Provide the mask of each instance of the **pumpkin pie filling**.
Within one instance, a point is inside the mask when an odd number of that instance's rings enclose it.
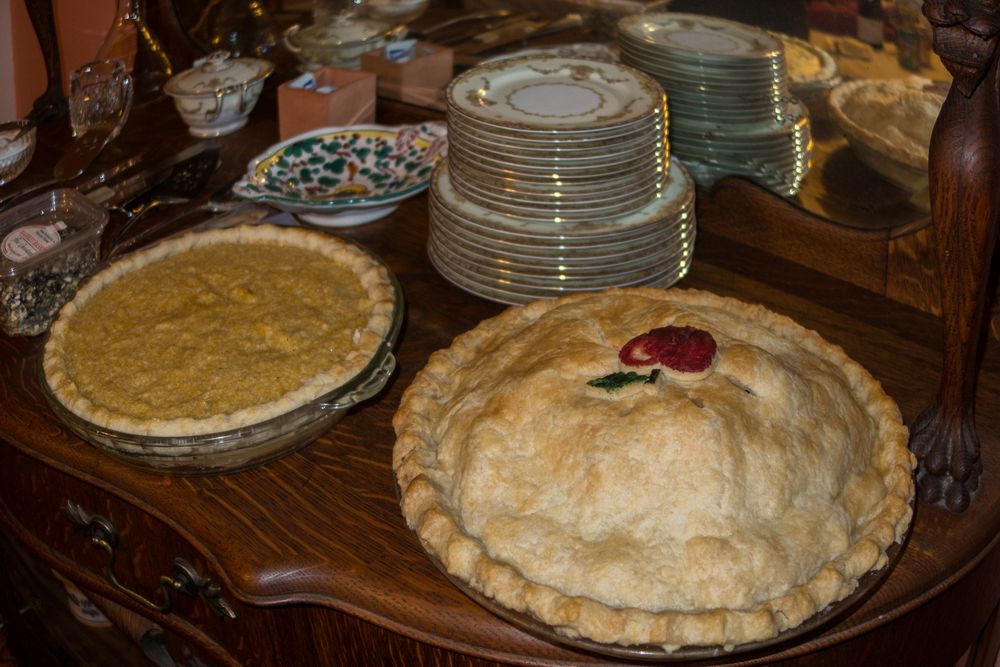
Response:
[[[361,250],[320,233],[257,227],[256,232],[214,233],[178,244],[170,251],[126,261],[126,267],[100,275],[63,311],[46,348],[46,377],[56,397],[73,411],[97,424],[130,432],[187,435],[240,426],[279,414],[337,387],[362,368],[386,333],[393,295],[386,275]]]

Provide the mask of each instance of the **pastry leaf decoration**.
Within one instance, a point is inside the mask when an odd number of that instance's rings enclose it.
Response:
[[[671,325],[651,330],[628,341],[618,354],[618,360],[624,368],[634,368],[653,367],[647,375],[633,371],[618,371],[587,382],[589,386],[604,390],[611,394],[629,385],[641,382],[652,384],[660,373],[660,367],[681,373],[702,373],[710,368],[717,348],[711,333],[694,327],[677,327]],[[692,375],[693,381],[701,378],[697,375]]]
[[[659,373],[659,369],[655,369],[649,374],[640,374],[632,371],[626,372],[615,372],[602,377],[587,382],[588,385],[613,393],[628,385],[636,383],[654,383]]]
[[[697,373],[707,370],[711,365],[715,356],[717,347],[715,340],[709,332],[690,326],[670,326],[655,328],[630,340],[620,351],[619,360],[623,367],[640,368],[646,366],[660,366],[684,373]]]

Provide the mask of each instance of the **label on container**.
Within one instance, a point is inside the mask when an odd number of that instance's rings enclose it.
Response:
[[[66,229],[65,222],[57,221],[49,225],[27,225],[16,229],[7,234],[0,243],[0,253],[7,259],[16,263],[27,261],[40,253],[55,247],[62,241],[60,231]]]

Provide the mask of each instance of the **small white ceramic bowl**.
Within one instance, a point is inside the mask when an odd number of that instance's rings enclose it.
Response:
[[[302,71],[311,71],[327,66],[345,69],[360,69],[360,54],[383,47],[387,42],[402,38],[406,34],[405,26],[381,20],[350,15],[340,15],[328,21],[303,28],[297,24],[287,28],[283,36],[285,45],[299,60]]]
[[[443,122],[428,122],[423,124],[403,126],[361,125],[321,128],[296,136],[270,147],[250,162],[246,176],[233,186],[234,196],[286,211],[311,224],[327,227],[349,227],[367,223],[391,215],[401,201],[426,189],[433,169],[447,152],[447,128]]]
[[[36,144],[36,128],[32,127],[23,135],[15,141],[9,141],[18,134],[28,121],[20,121],[10,129],[0,133],[0,186],[13,180],[23,172],[32,159]]]
[[[215,137],[231,133],[243,127],[256,104],[266,80],[273,70],[273,64],[265,60],[253,58],[230,58],[229,52],[219,51],[196,61],[194,67],[170,78],[164,86],[164,92],[173,98],[178,111],[189,127],[189,132],[195,137]]]
[[[408,23],[423,15],[431,0],[366,0],[365,7],[368,16],[377,19],[398,23]]]

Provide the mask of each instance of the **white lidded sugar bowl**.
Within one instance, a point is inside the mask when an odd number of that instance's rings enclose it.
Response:
[[[195,62],[193,67],[174,76],[164,84],[164,92],[173,98],[178,111],[189,127],[189,132],[195,137],[214,137],[231,133],[244,126],[261,93],[265,80],[273,70],[273,64],[267,60],[243,57],[233,59],[227,51],[217,51]]]

